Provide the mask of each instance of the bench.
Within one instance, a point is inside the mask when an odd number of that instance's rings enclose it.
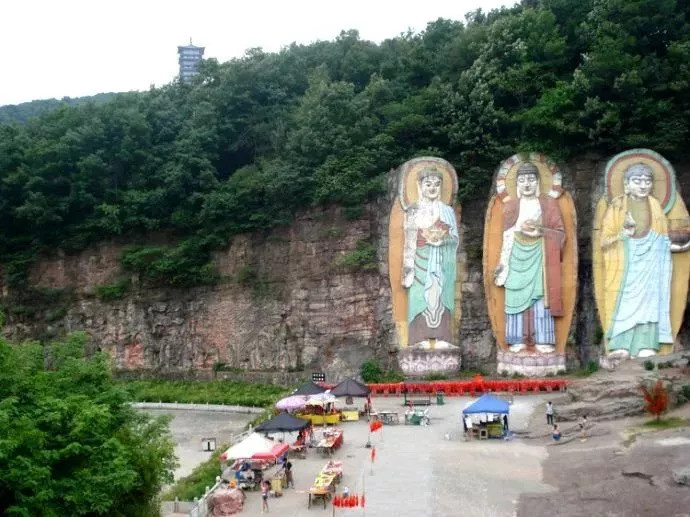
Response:
[[[418,406],[431,406],[431,397],[429,396],[423,397],[425,396],[414,398],[408,398],[406,393],[404,399],[403,406],[409,406],[413,407]]]

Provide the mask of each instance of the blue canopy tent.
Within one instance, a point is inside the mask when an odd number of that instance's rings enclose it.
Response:
[[[483,414],[489,415],[486,421],[481,421],[477,431],[480,438],[484,437],[487,438],[491,437],[500,438],[502,435],[506,440],[513,436],[508,430],[507,416],[503,416],[503,423],[492,423],[492,419],[491,415],[508,415],[510,411],[510,407],[509,403],[503,400],[489,394],[484,394],[477,400],[463,410],[463,423],[467,437],[468,428],[471,436],[472,432],[472,426],[470,421],[473,420],[469,415]]]
[[[509,403],[503,400],[488,394],[484,394],[475,402],[463,410],[463,415],[468,414],[484,413],[499,414],[509,414]]]

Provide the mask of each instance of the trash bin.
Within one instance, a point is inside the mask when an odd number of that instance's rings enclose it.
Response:
[[[438,391],[436,395],[436,399],[437,405],[444,405],[444,392],[442,391]]]

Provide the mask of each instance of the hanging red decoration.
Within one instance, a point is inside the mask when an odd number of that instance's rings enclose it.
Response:
[[[372,464],[375,461],[376,457],[376,448],[374,447],[372,447],[370,455]]]
[[[370,432],[375,432],[383,427],[383,423],[379,420],[376,420],[370,423]]]
[[[360,498],[360,503],[362,508],[366,507],[365,506],[365,494],[363,493]]]

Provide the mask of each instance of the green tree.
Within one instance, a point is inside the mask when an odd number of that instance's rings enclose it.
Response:
[[[175,466],[172,443],[165,419],[153,419],[136,412],[128,406],[125,391],[114,384],[103,356],[97,354],[88,359],[84,357],[86,335],[74,334],[65,343],[56,343],[44,348],[37,344],[14,346],[0,340],[0,471],[0,514],[22,516],[104,515],[145,517],[158,515],[157,498],[163,483],[172,481],[172,470]]]

